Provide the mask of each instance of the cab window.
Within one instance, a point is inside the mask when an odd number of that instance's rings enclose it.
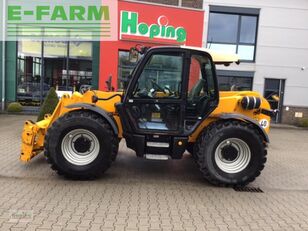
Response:
[[[213,68],[210,60],[208,57],[199,55],[192,55],[191,60],[189,76],[188,95],[188,101],[198,101],[201,97],[205,97],[211,98],[215,96],[215,88],[213,72]]]
[[[186,112],[185,119],[185,129],[189,130],[201,119],[210,111],[210,102],[216,99],[216,91],[214,79],[213,65],[209,57],[202,55],[196,55],[191,55],[189,78],[187,96]]]
[[[177,53],[175,54],[153,54],[148,61],[145,66],[139,78],[134,91],[133,96],[135,98],[179,98],[181,95],[181,90],[183,62],[183,53]]]

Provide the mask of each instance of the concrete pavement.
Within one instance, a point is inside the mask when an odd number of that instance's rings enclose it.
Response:
[[[261,188],[265,193],[236,192],[231,188],[221,188],[213,187],[204,180],[189,155],[182,160],[173,160],[161,162],[141,159],[136,157],[133,151],[127,149],[125,143],[121,141],[118,159],[103,177],[94,181],[70,181],[62,178],[52,171],[44,159],[43,155],[37,157],[27,164],[23,164],[18,161],[22,126],[25,119],[36,119],[30,116],[20,116],[0,115],[0,155],[1,159],[0,168],[0,230],[144,230],[308,230],[308,130],[280,129],[272,129],[270,136],[271,142],[266,166],[259,178],[248,186]]]

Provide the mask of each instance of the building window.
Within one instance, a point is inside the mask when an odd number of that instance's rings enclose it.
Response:
[[[230,7],[224,7],[214,6],[210,8],[209,22],[208,35],[208,42],[207,46],[214,50],[221,51],[229,53],[237,53],[242,61],[246,61],[251,62],[255,60],[256,42],[257,34],[258,18],[259,10],[257,9],[238,8]]]
[[[65,42],[49,41],[44,43],[37,41],[19,41],[18,44],[17,82],[17,100],[25,105],[40,105],[41,98],[46,96],[48,91],[52,87],[59,91],[78,91],[82,87],[89,87],[92,83],[92,42]],[[40,83],[42,77],[43,79],[43,89],[41,89]],[[44,44],[44,52],[42,55],[42,46]],[[42,67],[42,56],[44,62]]]
[[[252,90],[253,82],[253,77],[254,73],[253,72],[243,71],[227,71],[217,70],[218,82],[220,91],[248,91]]]

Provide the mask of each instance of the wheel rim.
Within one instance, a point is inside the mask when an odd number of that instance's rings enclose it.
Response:
[[[251,152],[249,147],[246,142],[240,139],[236,138],[230,138],[221,142],[217,147],[215,153],[215,161],[218,168],[227,173],[232,173],[230,174],[238,173],[244,170],[248,165],[251,159]]]
[[[99,153],[100,147],[99,141],[95,135],[91,131],[83,129],[75,129],[66,134],[62,142],[61,147],[62,153],[65,159],[72,164],[80,166],[87,165],[93,162],[97,157]]]

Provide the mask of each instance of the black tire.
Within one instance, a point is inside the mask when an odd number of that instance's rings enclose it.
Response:
[[[194,143],[188,143],[186,147],[186,149],[193,157],[194,155],[193,156],[194,151]]]
[[[63,116],[57,119],[48,130],[45,139],[44,147],[45,147],[44,153],[53,170],[57,171],[57,173],[71,179],[76,179],[80,180],[93,179],[98,177],[110,167],[113,158],[115,158],[118,150],[118,138],[114,133],[109,123],[98,114],[84,110],[68,112]],[[67,134],[78,129],[83,129],[92,133],[97,138],[98,154],[93,161],[83,165],[77,165],[69,161],[63,154],[61,146],[64,139]]]
[[[186,147],[186,151],[190,154],[194,161],[194,162],[198,163],[197,160],[198,162],[198,158],[195,152],[195,143],[188,143]]]
[[[118,141],[113,141],[112,144],[112,149],[111,158],[112,162],[115,162],[118,154],[119,148],[120,139],[116,138],[117,140]]]
[[[219,121],[212,124],[205,130],[203,132],[198,139],[195,146],[194,151],[197,157],[197,162],[204,177],[211,183],[218,186],[244,186],[253,181],[257,177],[259,176],[264,167],[266,160],[267,151],[266,148],[266,144],[261,134],[252,124],[248,124],[240,121],[233,120],[229,121]],[[235,139],[244,141],[247,145],[246,147],[250,149],[250,159],[247,160],[247,167],[243,166],[243,169],[238,172],[231,173],[227,171],[223,171],[221,167],[218,167],[217,160],[215,157],[219,151],[215,154],[216,150],[224,141],[228,142],[228,139]]]

